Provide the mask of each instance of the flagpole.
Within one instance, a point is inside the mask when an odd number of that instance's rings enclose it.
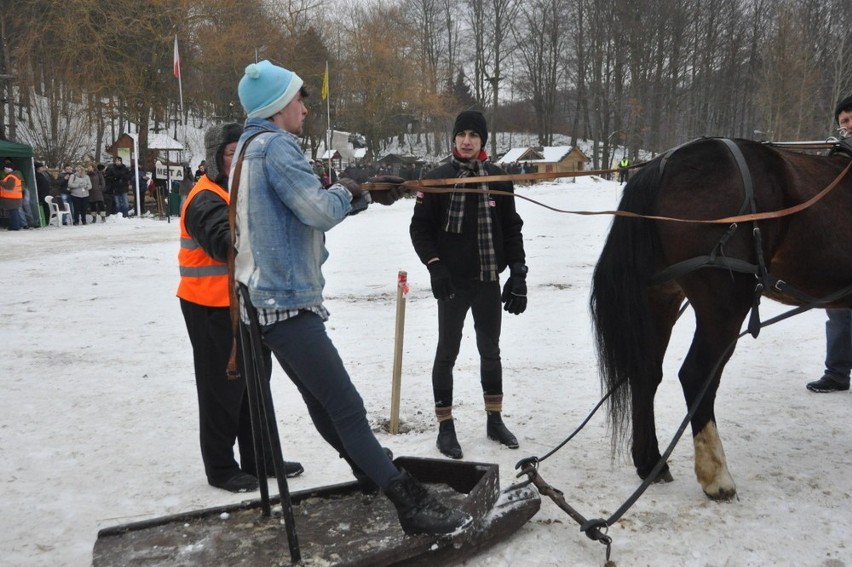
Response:
[[[177,35],[175,35],[174,44],[174,59],[173,66],[174,64],[173,72],[176,79],[177,77],[179,84],[180,108],[181,117],[180,119],[182,125],[183,110],[184,112],[182,89],[182,80],[180,68],[180,59],[178,47],[178,40]]]
[[[331,150],[331,126],[330,107],[329,84],[329,72],[328,61],[326,61],[325,71],[323,83],[322,94],[326,101],[327,107],[327,119],[326,142],[326,150],[328,157],[328,166],[329,182],[332,182],[332,166],[331,161],[332,157]]]

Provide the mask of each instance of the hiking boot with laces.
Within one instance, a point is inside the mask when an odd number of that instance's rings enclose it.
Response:
[[[409,475],[405,470],[394,478],[384,492],[396,508],[401,526],[404,532],[409,535],[428,534],[448,534],[467,528],[472,522],[472,516],[457,509],[447,507],[434,495],[418,481]]]

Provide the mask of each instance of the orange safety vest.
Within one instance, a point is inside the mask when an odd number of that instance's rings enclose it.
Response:
[[[227,264],[213,259],[203,249],[188,233],[184,222],[186,210],[193,198],[202,191],[209,190],[220,196],[225,202],[229,204],[229,194],[203,174],[188,195],[182,209],[179,222],[180,230],[180,248],[178,254],[178,260],[181,277],[177,293],[178,297],[197,304],[213,307],[228,307],[230,303]]]
[[[10,199],[21,200],[23,197],[23,188],[21,179],[10,172],[6,177],[4,177],[0,186],[0,199]],[[10,178],[14,180],[14,185],[13,189],[7,189],[7,183]]]

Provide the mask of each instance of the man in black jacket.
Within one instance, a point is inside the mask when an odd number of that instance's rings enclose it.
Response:
[[[439,423],[437,446],[442,453],[457,460],[463,456],[456,434],[452,415],[453,397],[453,368],[459,351],[464,321],[468,311],[472,313],[480,359],[480,377],[487,417],[486,431],[489,438],[515,450],[519,442],[502,421],[502,368],[499,346],[502,319],[501,300],[506,311],[518,315],[526,309],[527,299],[525,255],[521,230],[524,223],[516,211],[513,195],[475,193],[421,193],[417,197],[409,232],[416,252],[429,271],[433,295],[438,301],[438,342],[432,373],[436,417]],[[461,178],[504,174],[500,168],[490,163],[483,148],[488,136],[486,120],[479,111],[463,111],[456,119],[453,131],[454,144],[451,162],[428,172],[423,179]],[[464,189],[496,190],[513,194],[513,183],[506,181],[455,186]],[[499,275],[508,265],[511,271],[501,294]]]
[[[107,167],[104,174],[106,182],[106,189],[105,193],[112,195],[114,200],[114,213],[121,213],[124,218],[128,216],[129,205],[127,195],[129,188],[129,184],[131,177],[131,173],[128,167],[124,165],[121,157],[117,156],[113,158],[113,164]]]

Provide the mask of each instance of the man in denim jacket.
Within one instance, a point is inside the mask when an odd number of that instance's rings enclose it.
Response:
[[[402,528],[407,533],[451,533],[472,523],[471,516],[443,505],[408,473],[399,471],[371,431],[364,405],[324,327],[329,314],[323,305],[324,279],[320,268],[329,255],[324,245],[324,233],[367,204],[371,198],[354,180],[342,178],[325,190],[298,143],[307,112],[303,99],[307,94],[300,77],[288,70],[265,61],[247,66],[238,88],[239,98],[248,118],[235,153],[238,157],[245,147],[237,190],[235,279],[248,288],[250,301],[257,311],[262,337],[302,395],[318,433],[349,463],[365,492],[381,489],[396,506]],[[376,194],[381,203],[390,204],[404,193],[401,188]]]

